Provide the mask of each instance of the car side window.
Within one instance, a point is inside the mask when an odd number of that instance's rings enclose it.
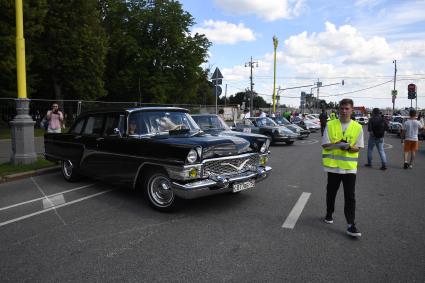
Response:
[[[74,134],[80,134],[82,129],[84,125],[85,119],[80,119],[71,130],[70,132]]]
[[[119,128],[119,115],[115,114],[109,114],[106,118],[105,125],[105,129],[103,135],[106,136],[116,136],[115,132],[114,134],[114,129],[117,128]]]
[[[103,123],[103,115],[98,115],[94,116],[89,116],[85,127],[84,130],[84,134],[91,135],[99,135],[102,133]]]

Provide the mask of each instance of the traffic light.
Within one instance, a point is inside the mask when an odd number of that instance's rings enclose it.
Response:
[[[408,87],[408,99],[416,99],[416,94],[417,96],[416,89],[416,85],[414,84],[409,84]]]

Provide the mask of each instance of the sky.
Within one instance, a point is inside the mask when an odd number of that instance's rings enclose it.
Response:
[[[245,65],[252,59],[259,64],[254,64],[253,72],[254,90],[268,102],[272,101],[273,87],[273,35],[278,38],[276,73],[276,88],[306,87],[279,91],[280,103],[297,107],[300,103],[300,91],[313,92],[317,97],[317,89],[311,89],[319,80],[323,86],[319,90],[319,98],[336,102],[344,98],[352,98],[356,106],[392,108],[391,92],[394,88],[395,59],[397,66],[396,89],[398,93],[395,103],[396,108],[410,107],[410,101],[407,97],[407,85],[413,83],[417,85],[418,99],[418,108],[425,108],[425,0],[416,1],[402,0],[270,0],[181,0],[184,9],[194,17],[195,23],[190,32],[204,34],[213,43],[209,50],[209,58],[203,67],[214,70],[217,66],[223,75],[223,96],[227,85],[227,97],[250,87],[250,68]]]

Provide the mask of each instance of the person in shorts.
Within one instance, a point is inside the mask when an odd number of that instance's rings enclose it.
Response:
[[[404,169],[411,168],[413,167],[414,159],[415,161],[416,151],[418,150],[419,144],[418,138],[419,130],[423,128],[422,124],[416,119],[416,110],[412,108],[409,112],[409,119],[404,122],[401,132],[402,144],[404,140]],[[410,154],[410,162],[408,162],[409,152]]]

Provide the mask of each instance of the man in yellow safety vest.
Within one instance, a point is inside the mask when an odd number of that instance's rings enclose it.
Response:
[[[326,215],[324,221],[329,224],[333,223],[333,219],[332,215],[334,211],[335,200],[337,192],[342,181],[344,192],[344,212],[347,223],[348,223],[347,234],[354,237],[360,237],[361,234],[355,225],[355,208],[356,204],[355,195],[355,187],[359,150],[364,147],[364,139],[362,126],[357,122],[350,119],[353,111],[353,100],[349,99],[342,99],[339,104],[339,119],[330,120],[327,124],[322,139],[322,158],[324,169],[328,176],[326,201],[327,209]]]

